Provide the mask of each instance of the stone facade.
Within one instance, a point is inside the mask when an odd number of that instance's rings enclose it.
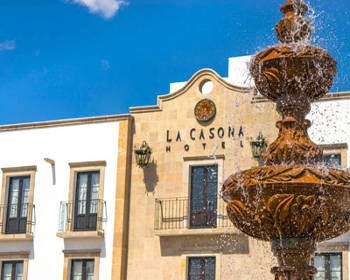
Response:
[[[269,244],[248,238],[230,226],[201,229],[190,229],[188,222],[179,227],[160,229],[156,225],[159,221],[160,209],[165,210],[164,205],[156,207],[156,199],[188,198],[190,194],[190,166],[216,164],[218,168],[218,191],[228,176],[239,169],[246,169],[259,164],[252,156],[250,140],[255,139],[261,131],[269,143],[278,135],[274,125],[278,117],[271,102],[255,103],[255,89],[237,87],[228,83],[212,70],[205,69],[198,72],[179,90],[170,94],[158,97],[158,106],[130,108],[131,114],[134,118],[133,146],[139,147],[144,140],[151,146],[153,152],[150,165],[146,169],[138,168],[134,157],[132,164],[130,207],[129,241],[127,279],[143,279],[186,279],[188,256],[216,256],[216,279],[231,279],[233,274],[235,279],[272,279],[269,269],[274,259],[270,251]],[[209,122],[199,123],[194,114],[194,109],[197,103],[204,98],[210,99],[215,103],[217,112],[215,118]],[[203,95],[203,83],[212,81],[212,92]],[[218,208],[223,203],[219,197]]]
[[[189,258],[210,256],[216,259],[215,279],[274,279],[269,269],[277,262],[271,252],[269,243],[255,240],[244,235],[226,223],[224,227],[220,222],[213,228],[194,229],[189,225],[190,215],[190,203],[188,199],[191,195],[191,166],[214,164],[218,166],[218,192],[227,177],[238,170],[248,169],[259,164],[257,160],[253,158],[250,143],[261,131],[269,144],[277,137],[275,122],[281,118],[275,111],[275,105],[256,93],[252,81],[241,83],[241,88],[231,84],[236,82],[234,68],[246,64],[250,57],[245,57],[243,64],[236,59],[230,59],[229,78],[222,78],[212,70],[204,69],[195,74],[189,81],[171,84],[169,95],[158,96],[158,105],[132,108],[130,112],[134,119],[133,146],[138,147],[145,140],[152,149],[151,164],[146,168],[138,168],[134,157],[131,172],[131,185],[129,223],[128,260],[126,273],[127,279],[145,279],[188,279]],[[334,93],[326,96],[312,106],[312,110],[308,117],[314,125],[310,130],[310,137],[321,146],[325,155],[338,154],[342,157],[339,168],[348,168],[349,157],[348,148],[350,124],[346,117],[349,107],[350,93]],[[318,253],[337,253],[341,255],[342,263],[342,280],[348,280],[348,270],[349,232],[339,238],[319,244]],[[206,98],[212,100],[216,106],[216,117],[208,122],[200,122],[195,118],[194,109],[199,101]],[[183,214],[188,216],[186,220],[179,220],[174,224],[166,225],[168,217],[178,218]],[[219,197],[217,214],[222,216],[226,213],[221,199]],[[184,200],[186,211],[179,214],[175,205]],[[173,214],[166,205],[170,200],[173,210]],[[330,128],[333,133],[326,133]]]

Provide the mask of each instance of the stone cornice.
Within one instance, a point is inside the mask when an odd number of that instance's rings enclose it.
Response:
[[[348,148],[348,144],[346,143],[337,143],[333,144],[323,144],[317,145],[322,149],[326,150],[339,149],[346,149]]]
[[[6,173],[15,172],[28,172],[35,171],[37,170],[37,166],[33,165],[33,166],[14,167],[1,168],[2,172]]]
[[[346,99],[350,99],[350,92],[335,92],[333,93],[329,93],[315,102],[316,103],[326,101],[341,100]],[[272,101],[261,95],[260,95],[253,97],[252,103],[259,103],[272,102]]]
[[[0,125],[0,132],[8,131],[12,131],[28,129],[45,128],[61,126],[76,125],[88,124],[108,122],[118,121],[125,120],[132,120],[132,116],[129,114],[122,114],[118,115],[111,115],[92,117],[81,118],[69,119],[58,120],[38,122],[26,123],[6,125]]]

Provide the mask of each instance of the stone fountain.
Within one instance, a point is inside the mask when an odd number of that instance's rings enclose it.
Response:
[[[305,117],[310,112],[310,103],[325,95],[331,87],[337,71],[336,62],[325,50],[309,45],[313,27],[305,17],[309,7],[300,0],[289,0],[280,7],[284,16],[276,26],[276,35],[281,43],[256,55],[252,61],[250,72],[260,93],[274,102],[282,120],[276,123],[279,133],[278,138],[269,146],[264,158],[264,166],[250,169],[230,176],[224,183],[222,193],[227,205],[227,212],[234,225],[243,232],[255,238],[271,242],[272,250],[278,261],[279,266],[271,269],[277,279],[297,280],[302,279],[312,279],[317,270],[310,264],[310,260],[316,249],[316,243],[336,237],[350,229],[350,176],[347,172],[327,167],[322,165],[322,152],[318,146],[310,140],[307,131],[311,124]]]

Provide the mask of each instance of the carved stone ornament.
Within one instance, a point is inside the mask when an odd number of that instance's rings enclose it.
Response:
[[[277,37],[281,43],[290,43],[300,41],[308,41],[310,40],[313,27],[309,22],[304,16],[307,13],[308,9],[307,5],[301,1],[296,1],[288,0],[285,4],[281,6],[281,11],[285,16],[278,23],[275,28]]]
[[[215,117],[216,113],[216,106],[214,102],[212,100],[208,99],[201,99],[196,105],[194,111],[196,118],[199,122],[207,122],[211,120]]]
[[[308,135],[307,130],[311,125],[310,121],[306,120],[302,123],[300,123],[293,117],[288,117],[281,121],[277,122],[276,126],[279,128],[279,136],[268,148],[265,158],[265,164],[269,165],[282,164],[286,165],[291,164],[316,164],[322,161],[322,152],[316,144],[311,141]]]
[[[283,119],[275,124],[279,130],[279,136],[268,148],[264,158],[265,166],[254,168],[232,175],[225,181],[222,191],[223,198],[227,203],[228,216],[235,226],[243,232],[253,237],[271,242],[273,254],[277,257],[279,266],[272,269],[276,280],[311,280],[316,269],[309,265],[311,256],[314,252],[316,243],[339,236],[350,229],[350,174],[342,170],[333,169],[322,165],[322,151],[309,137],[307,131],[311,124],[305,117],[310,111],[310,103],[325,95],[331,87],[337,71],[336,62],[326,51],[313,46],[307,45],[311,36],[312,26],[304,16],[308,10],[307,5],[300,0],[287,0],[280,10],[285,15],[276,26],[276,34],[281,43],[258,54],[252,60],[250,71],[259,92],[276,103],[276,108]]]
[[[243,232],[259,239],[270,241],[289,238],[310,238],[316,241],[320,241],[332,238],[341,234],[349,230],[350,211],[341,209],[349,199],[349,194],[344,201],[341,196],[341,191],[335,198],[324,200],[324,196],[312,195],[303,188],[305,195],[289,193],[283,193],[273,194],[272,188],[284,189],[279,186],[269,186],[265,186],[266,190],[260,189],[262,193],[260,202],[247,200],[242,197],[240,200],[234,200],[228,203],[227,210],[230,218],[234,225]],[[337,191],[333,191],[333,197]],[[340,206],[335,206],[338,202]]]

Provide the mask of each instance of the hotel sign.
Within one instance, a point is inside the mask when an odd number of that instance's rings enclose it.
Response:
[[[226,149],[226,140],[239,140],[240,146],[243,149],[243,143],[244,131],[242,126],[235,128],[230,126],[226,128],[222,127],[212,127],[207,129],[199,128],[193,128],[182,134],[180,130],[175,131],[167,130],[166,133],[166,141],[167,143],[166,148],[166,152],[171,152],[172,144],[177,143],[182,143],[185,151],[190,151],[191,145],[199,142],[202,144],[203,150],[206,150],[207,141],[216,141],[220,144],[222,149]]]

